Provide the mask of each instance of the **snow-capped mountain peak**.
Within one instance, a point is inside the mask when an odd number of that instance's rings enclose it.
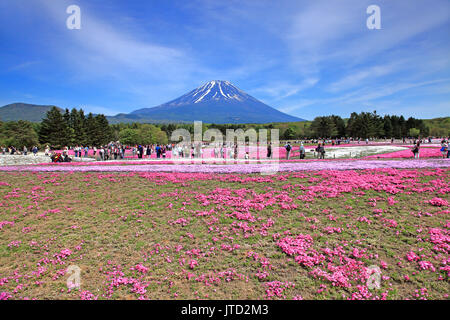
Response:
[[[249,99],[255,99],[250,96],[229,82],[220,80],[212,80],[185,95],[180,98],[184,102],[188,101],[195,104],[202,102],[213,101],[228,101],[232,100],[239,101],[243,101]]]
[[[200,120],[209,123],[258,123],[277,122],[300,121],[301,119],[285,114],[265,104],[241,90],[228,81],[216,80],[212,80],[176,99],[152,108],[145,108],[132,111],[131,115],[139,117],[147,117],[154,120],[159,119],[167,121],[173,120],[186,121]]]

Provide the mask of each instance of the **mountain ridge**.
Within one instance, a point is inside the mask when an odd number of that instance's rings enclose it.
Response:
[[[169,120],[188,121],[192,121],[197,120],[209,123],[259,123],[282,122],[304,121],[305,120],[284,113],[273,108],[251,96],[227,81],[219,80],[213,80],[173,100],[155,107],[138,109],[130,113],[136,115],[149,116],[153,119],[160,119],[165,118]]]
[[[46,113],[55,105],[39,105],[17,102],[0,107],[0,121],[13,121],[24,120],[32,122],[40,122],[44,117],[45,119]],[[64,110],[56,106],[58,108],[63,112]]]
[[[120,113],[113,116],[106,116],[110,123],[144,122],[151,123],[185,123],[195,121],[202,121],[206,123],[228,124],[253,123],[294,122],[306,120],[286,114],[258,100],[227,81],[219,80],[212,80],[193,90],[177,98],[163,104],[149,108],[142,108],[126,113]],[[22,103],[13,103],[0,108],[0,120],[7,121],[26,120],[39,123],[45,116],[46,112],[54,106],[48,105],[37,105]]]

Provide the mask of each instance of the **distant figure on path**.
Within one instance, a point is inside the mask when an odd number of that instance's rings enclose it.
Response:
[[[449,151],[447,142],[445,141],[447,140],[442,140],[441,144],[441,148],[440,150],[442,154],[443,159],[444,158],[447,157],[448,159],[448,151]]]
[[[161,147],[158,145],[157,144],[155,151],[156,149],[156,154],[157,158],[160,158],[161,156]]]
[[[26,157],[28,150],[26,146],[25,145],[23,148],[23,153]]]
[[[272,158],[272,143],[270,142],[267,147],[267,158]]]
[[[306,151],[302,142],[301,145],[299,149],[299,157],[300,159],[304,159],[305,157]]]
[[[286,160],[289,160],[291,151],[292,149],[292,145],[291,147],[290,142],[286,142],[288,143],[284,146],[286,150]]]
[[[412,151],[414,155],[415,160],[416,159],[419,159],[420,146],[420,142],[418,141],[413,148]]]
[[[37,146],[34,146],[32,149],[32,151],[35,157],[36,156],[37,156],[38,149]]]
[[[319,155],[319,159],[324,159],[325,157],[325,151],[324,144],[320,145],[319,143],[318,151]]]

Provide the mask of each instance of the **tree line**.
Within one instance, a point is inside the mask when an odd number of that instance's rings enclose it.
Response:
[[[63,114],[58,108],[53,107],[42,121],[38,130],[39,142],[43,145],[47,145],[59,148],[61,147],[78,145],[89,146],[98,146],[106,144],[111,141],[112,135],[112,131],[107,119],[103,114],[95,115],[89,113],[86,117],[82,109],[78,110],[74,108],[70,111],[66,108]]]
[[[83,109],[79,109],[74,108],[70,110],[66,108],[62,113],[58,107],[54,107],[47,112],[44,119],[39,123],[34,123],[27,121],[18,121],[0,122],[0,146],[14,146],[20,148],[24,146],[44,146],[48,145],[54,148],[61,148],[67,146],[100,146],[105,145],[112,141],[120,141],[125,145],[164,143],[168,142],[167,136],[165,131],[155,125],[138,123],[110,125],[105,115],[101,114],[95,115],[91,113],[85,115]]]
[[[332,115],[330,116],[316,117],[311,124],[311,130],[312,137],[319,138],[317,137],[335,138],[342,137],[365,138],[382,138],[425,137],[429,136],[430,130],[425,124],[423,120],[411,117],[406,120],[403,116],[389,115],[382,117],[375,112],[363,112],[359,113],[353,112],[347,121],[338,116]]]
[[[109,124],[107,118],[103,114],[94,115],[90,113],[86,116],[83,109],[62,110],[55,107],[48,111],[41,123],[33,123],[26,121],[21,121],[0,122],[0,145],[21,147],[39,145],[43,146],[47,145],[57,148],[68,146],[101,146],[113,141],[119,141],[125,145],[146,144],[167,144],[173,131],[182,128],[194,133],[194,123],[160,124],[130,123]],[[281,123],[257,124],[203,124],[203,132],[210,128],[219,129],[225,137],[227,129],[255,129],[258,133],[259,129],[280,129],[280,139],[284,140],[322,138],[329,138],[333,139],[345,137],[360,138],[386,138],[419,137],[435,136],[440,137],[450,135],[450,117],[428,120],[416,119],[412,117],[406,119],[402,116],[390,115],[381,116],[375,112],[352,113],[347,120],[335,115],[317,117],[312,121]]]

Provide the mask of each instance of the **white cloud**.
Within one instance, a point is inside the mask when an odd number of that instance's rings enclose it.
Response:
[[[257,94],[261,94],[266,95],[270,97],[275,100],[279,100],[287,98],[296,95],[302,91],[306,89],[311,88],[319,82],[319,78],[308,78],[298,83],[277,82],[273,83],[268,83],[268,85],[251,90],[253,92]]]
[[[449,21],[449,6],[448,1],[434,0],[434,6],[430,6],[429,1],[417,0],[413,4],[405,1],[385,2],[381,4],[382,30],[367,30],[366,25],[366,7],[374,1],[364,0],[330,1],[319,0],[300,7],[299,12],[291,22],[291,27],[284,37],[291,51],[293,63],[298,66],[300,72],[311,74],[318,74],[331,63],[336,67],[352,66],[377,57],[383,52],[398,46],[410,39]],[[411,48],[406,47],[403,51],[404,56],[408,56],[411,52]]]

